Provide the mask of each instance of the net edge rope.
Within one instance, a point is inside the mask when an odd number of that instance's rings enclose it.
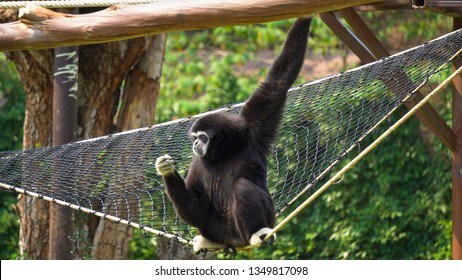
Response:
[[[0,182],[0,188],[33,197],[41,199],[63,206],[89,214],[92,214],[105,219],[110,220],[114,222],[124,224],[128,226],[146,231],[154,234],[158,236],[176,240],[180,243],[186,245],[190,245],[191,241],[183,238],[180,236],[162,231],[146,226],[141,225],[138,223],[134,222],[101,212],[84,207],[74,204],[66,202],[62,200],[53,198],[48,196],[39,194],[35,192],[29,191]]]

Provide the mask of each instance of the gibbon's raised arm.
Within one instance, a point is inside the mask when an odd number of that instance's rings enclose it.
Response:
[[[293,84],[298,76],[304,61],[310,25],[312,19],[310,16],[297,19],[289,31],[285,42],[282,51],[273,63],[265,80],[256,90],[242,108],[241,114],[249,123],[253,123],[259,125],[259,138],[272,142],[277,133],[276,132],[281,121],[285,102],[288,90]]]

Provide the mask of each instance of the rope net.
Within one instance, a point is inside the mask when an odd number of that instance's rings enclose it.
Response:
[[[166,195],[161,176],[156,174],[155,163],[157,157],[167,153],[175,158],[177,169],[185,177],[192,155],[191,144],[187,136],[188,129],[196,119],[213,111],[198,115],[136,130],[54,147],[48,147],[24,151],[0,152],[0,186],[8,190],[42,198],[151,232],[187,243],[197,234],[195,230],[182,222],[177,216]],[[292,88],[289,93],[281,129],[269,160],[268,185],[279,214],[301,194],[314,192],[323,178],[350,152],[392,112],[413,95],[413,91],[444,69],[451,67],[449,62],[462,48],[462,29],[410,50],[346,72]],[[239,112],[241,104],[220,109],[234,114]]]

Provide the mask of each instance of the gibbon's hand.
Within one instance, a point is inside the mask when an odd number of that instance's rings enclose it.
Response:
[[[166,154],[163,156],[158,157],[156,161],[155,166],[158,172],[158,174],[165,176],[167,176],[171,174],[176,170],[175,166],[175,162],[172,157],[171,157],[167,154]]]

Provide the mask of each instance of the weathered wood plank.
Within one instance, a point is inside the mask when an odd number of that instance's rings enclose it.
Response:
[[[192,1],[176,0],[167,0],[144,5],[114,6],[107,9],[93,13],[80,15],[71,15],[55,13],[44,8],[38,8],[33,6],[21,11],[21,18],[18,22],[0,24],[0,51],[49,48],[64,46],[100,43],[180,30],[189,30],[213,28],[223,26],[252,24],[292,18],[315,13],[319,13],[373,2],[377,0],[247,0],[196,0]]]

